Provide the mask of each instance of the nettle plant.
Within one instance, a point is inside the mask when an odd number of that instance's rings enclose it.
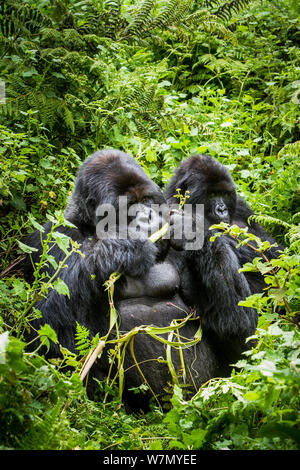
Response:
[[[59,278],[59,273],[65,268],[67,261],[74,252],[81,254],[78,244],[65,235],[55,230],[61,225],[68,226],[73,226],[69,222],[65,220],[61,211],[56,211],[55,216],[47,215],[48,220],[52,222],[52,229],[44,240],[42,236],[44,229],[30,214],[29,220],[33,227],[41,232],[41,240],[43,251],[39,263],[36,264],[33,283],[30,285],[23,279],[12,277],[10,283],[12,297],[19,300],[15,304],[15,308],[11,313],[14,318],[13,325],[11,332],[19,338],[21,338],[25,328],[28,328],[30,323],[33,319],[41,317],[41,313],[34,306],[37,301],[46,295],[50,289],[54,289],[60,294],[69,296],[69,291],[68,287],[63,280]],[[49,346],[49,339],[57,343],[55,332],[46,324],[37,333],[37,337],[41,339],[37,351],[42,345]],[[65,257],[62,262],[58,265],[51,254],[51,250],[54,241],[64,253]],[[19,248],[30,256],[37,249],[29,246],[17,240]],[[45,282],[46,273],[42,271],[49,263],[53,266],[55,270],[54,274]]]

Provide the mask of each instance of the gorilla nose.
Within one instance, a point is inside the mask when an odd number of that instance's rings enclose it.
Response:
[[[226,206],[224,205],[218,205],[215,210],[218,217],[222,218],[222,219],[227,217],[228,215],[228,211]]]

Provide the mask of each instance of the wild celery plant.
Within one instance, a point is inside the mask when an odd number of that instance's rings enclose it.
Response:
[[[161,407],[160,402],[151,388],[136,359],[134,352],[134,339],[137,334],[146,334],[166,345],[166,359],[157,359],[166,363],[170,371],[174,384],[179,384],[179,380],[172,362],[171,352],[171,348],[175,348],[179,350],[179,355],[181,363],[181,369],[183,377],[185,377],[185,367],[182,349],[194,346],[201,340],[202,334],[200,325],[194,337],[189,340],[181,338],[179,331],[188,321],[198,319],[193,316],[193,312],[190,313],[183,311],[183,318],[179,320],[173,320],[168,327],[156,327],[152,325],[144,325],[138,326],[120,336],[118,326],[118,314],[114,302],[114,287],[117,280],[121,277],[122,273],[112,273],[109,278],[104,284],[108,293],[109,306],[110,310],[110,320],[109,329],[105,336],[99,338],[96,346],[92,347],[86,356],[82,367],[80,371],[80,377],[83,381],[93,364],[102,353],[105,346],[110,346],[115,348],[109,350],[111,360],[106,382],[109,391],[118,378],[119,399],[121,400],[124,386],[124,366],[125,354],[129,345],[130,352],[134,362],[145,384],[150,390],[159,407]],[[148,238],[153,244],[167,233],[169,226],[167,222],[164,226]],[[111,377],[115,361],[117,362],[116,371],[113,379]],[[116,336],[111,339],[110,335],[115,327]],[[173,341],[173,335],[175,331],[177,340]],[[104,398],[105,403],[108,393],[107,391]],[[167,340],[162,336],[168,334]]]

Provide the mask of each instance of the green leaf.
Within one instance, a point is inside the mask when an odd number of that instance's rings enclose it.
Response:
[[[270,326],[268,330],[268,334],[272,336],[279,336],[283,334],[283,330],[279,328],[278,324],[275,323]]]
[[[68,250],[70,243],[70,237],[62,233],[54,231],[52,235],[60,249],[67,255],[68,254]]]
[[[18,279],[14,279],[13,284],[13,289],[12,294],[17,296],[21,298],[21,299],[25,301],[27,297],[27,292],[26,287],[24,281],[21,280],[17,278]]]
[[[261,396],[257,393],[253,391],[250,391],[244,394],[244,398],[249,401],[254,401],[259,399],[260,397]]]
[[[152,442],[149,447],[150,450],[163,450],[162,442],[160,440],[156,440]]]
[[[54,343],[58,343],[56,332],[51,328],[49,324],[45,324],[38,330],[38,334],[40,338],[41,344],[43,344],[45,347],[46,345],[47,351],[50,347],[50,342],[49,340],[53,341]]]
[[[17,195],[13,195],[12,200],[11,198],[11,203],[13,207],[18,210],[26,210],[26,206],[25,202],[23,198]]]
[[[55,259],[52,255],[47,255],[47,261],[49,261],[49,262],[53,267],[56,271],[58,267],[58,265]]]
[[[22,73],[22,76],[25,77],[31,77],[33,75],[38,75],[38,73],[36,69],[34,68],[33,68],[29,69],[29,70]]]
[[[282,302],[283,300],[286,296],[288,292],[288,288],[278,288],[276,289],[270,289],[269,292],[269,296],[273,298],[278,302]]]
[[[190,448],[199,449],[201,448],[208,430],[200,429],[194,429],[189,433],[183,433],[183,440],[184,444]]]
[[[59,279],[58,279],[54,281],[53,284],[54,289],[58,292],[58,294],[67,296],[69,299],[70,297],[69,289],[67,285],[63,280]]]
[[[295,428],[292,424],[290,424],[279,422],[281,423],[269,423],[265,425],[259,430],[258,435],[260,437],[273,437],[271,438],[277,437],[294,440],[296,443],[300,443],[300,430]]]
[[[19,244],[20,249],[26,253],[28,253],[37,252],[38,250],[37,248],[31,247],[23,243],[18,240],[17,239],[18,246]]]
[[[275,371],[276,373],[276,365],[271,361],[267,360],[263,360],[259,366],[257,367],[261,372],[264,376],[272,377],[274,373]]]
[[[41,232],[44,232],[45,231],[43,226],[38,223],[33,217],[34,216],[29,215],[29,220],[32,224],[34,228]],[[27,186],[27,190],[28,192],[28,188]]]

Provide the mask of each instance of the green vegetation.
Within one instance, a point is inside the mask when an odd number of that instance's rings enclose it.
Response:
[[[104,0],[39,0],[33,1],[3,0],[0,7],[0,78],[6,85],[6,102],[0,105],[0,380],[0,449],[299,449],[300,439],[299,420],[299,292],[299,159],[300,153],[299,114],[300,94],[299,5],[297,0],[201,0],[118,1]],[[75,175],[80,163],[94,150],[106,147],[118,148],[135,156],[152,178],[163,187],[180,161],[191,154],[208,152],[220,160],[231,171],[239,192],[259,215],[258,219],[287,247],[278,260],[267,260],[264,244],[236,228],[223,227],[224,231],[244,243],[257,245],[258,258],[242,269],[261,271],[268,287],[265,297],[258,293],[244,301],[256,308],[260,315],[255,348],[242,358],[229,378],[211,380],[188,402],[175,384],[169,411],[163,414],[155,404],[147,415],[127,415],[118,399],[118,392],[99,382],[99,401],[89,401],[79,374],[80,359],[66,350],[63,361],[47,362],[36,353],[25,352],[23,333],[31,306],[50,286],[68,296],[67,286],[57,280],[43,285],[38,275],[32,288],[23,281],[21,267],[24,254],[28,249],[23,243],[25,235],[48,219],[62,221],[61,212],[72,189]],[[85,354],[96,344],[87,342],[85,329],[77,329],[78,352]],[[68,257],[70,251],[81,249],[64,238],[56,239]],[[44,342],[56,339],[53,331],[45,326],[39,333]],[[52,262],[45,243],[44,260]],[[72,366],[75,372],[64,372],[64,364]],[[113,397],[103,404],[103,397],[109,394]]]

